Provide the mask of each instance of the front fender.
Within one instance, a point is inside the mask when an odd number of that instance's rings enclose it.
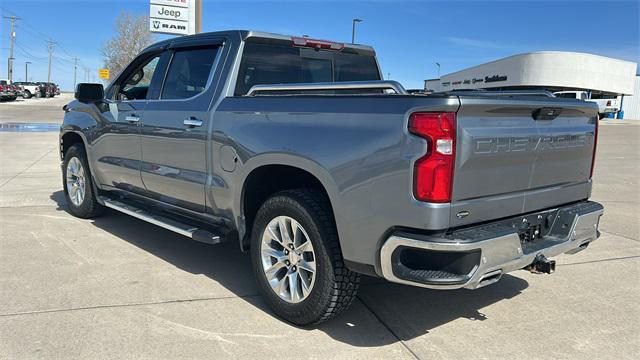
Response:
[[[90,166],[93,163],[90,149],[93,139],[93,135],[99,123],[99,117],[97,107],[95,104],[85,104],[76,100],[65,106],[65,113],[63,122],[61,126],[59,139],[60,143],[60,152],[61,160],[64,156],[63,151],[63,139],[68,133],[73,133],[79,136],[83,141]]]

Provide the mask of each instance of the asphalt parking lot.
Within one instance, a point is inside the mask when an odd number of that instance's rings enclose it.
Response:
[[[565,359],[633,359],[640,351],[640,121],[601,121],[593,199],[605,204],[605,215],[601,223],[602,237],[581,254],[559,256],[557,271],[552,275],[534,275],[521,270],[505,276],[500,282],[482,289],[441,292],[387,283],[376,279],[365,279],[357,300],[349,312],[316,328],[297,328],[277,319],[258,295],[251,274],[249,259],[232,243],[213,246],[193,242],[173,233],[111,210],[96,220],[81,220],[68,215],[62,191],[56,132],[0,132],[0,359],[46,358],[65,359],[119,358],[180,359],[252,358],[413,359],[483,359],[506,358]],[[0,103],[0,122],[61,123],[62,105],[72,97],[65,93],[59,97],[30,102]]]

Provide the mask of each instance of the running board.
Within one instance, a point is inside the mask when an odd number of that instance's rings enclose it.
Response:
[[[161,227],[200,242],[211,244],[218,244],[222,242],[223,238],[221,235],[205,230],[158,215],[157,215],[122,202],[105,197],[100,197],[105,206],[131,216]]]

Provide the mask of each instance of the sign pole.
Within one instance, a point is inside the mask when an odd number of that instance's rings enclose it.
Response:
[[[196,0],[195,7],[195,13],[196,11],[195,18],[195,33],[197,34],[202,32],[202,0]]]

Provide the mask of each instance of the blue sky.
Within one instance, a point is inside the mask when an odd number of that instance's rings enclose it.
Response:
[[[638,19],[640,15],[639,1],[347,1],[215,1],[203,0],[203,30],[250,29],[350,42],[352,17],[364,19],[357,27],[356,42],[374,46],[384,73],[399,81],[409,88],[421,88],[424,79],[437,77],[436,61],[441,64],[441,73],[445,74],[502,57],[529,51],[556,50],[587,52],[638,62],[640,58],[640,45]],[[17,23],[14,75],[15,81],[24,79],[24,63],[29,60],[29,78],[46,82],[47,70],[46,38],[56,41],[52,79],[66,89],[72,89],[73,73],[72,57],[79,57],[82,67],[90,68],[93,77],[97,79],[97,70],[102,64],[99,48],[112,35],[114,18],[123,10],[143,15],[149,12],[148,0],[108,1],[45,1],[15,0],[0,2],[2,16],[17,15],[23,19]],[[3,18],[0,36],[0,78],[6,78],[9,37],[9,22]],[[84,70],[80,67],[77,78],[84,81]]]

